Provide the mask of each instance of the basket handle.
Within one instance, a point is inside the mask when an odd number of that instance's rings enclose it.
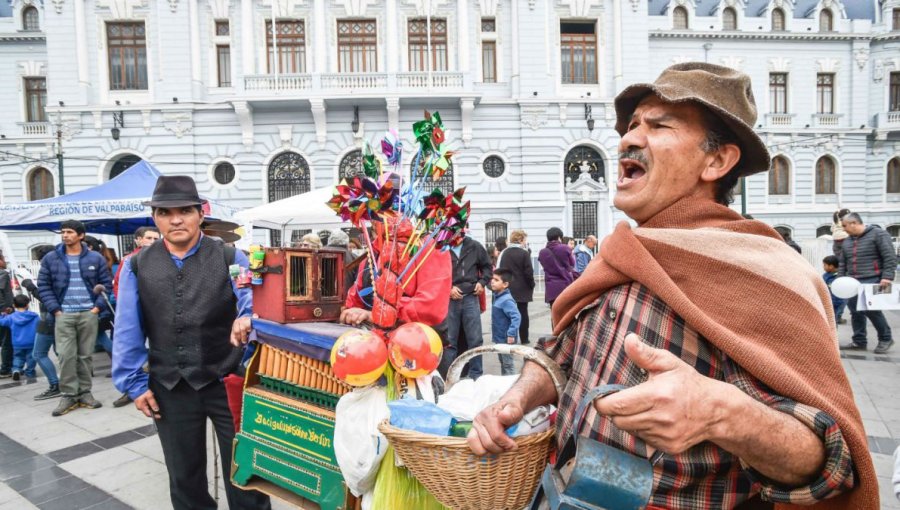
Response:
[[[551,358],[543,352],[531,347],[515,344],[490,344],[468,350],[458,356],[449,367],[447,374],[447,389],[459,380],[464,366],[467,362],[476,357],[485,354],[514,354],[522,357],[527,361],[534,361],[548,372],[555,387],[558,399],[562,397],[567,379],[560,366]]]

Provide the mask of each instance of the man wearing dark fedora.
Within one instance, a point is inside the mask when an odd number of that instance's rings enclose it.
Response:
[[[119,287],[112,371],[115,386],[133,399],[138,410],[155,420],[169,475],[172,505],[176,509],[216,509],[216,503],[208,492],[206,461],[206,420],[210,419],[215,427],[221,453],[223,476],[230,479],[232,449],[235,429],[222,378],[238,369],[243,350],[230,344],[232,329],[247,330],[252,312],[252,294],[249,288],[238,288],[230,279],[228,266],[235,263],[247,268],[249,262],[243,253],[201,234],[200,226],[204,219],[202,206],[206,201],[200,198],[193,179],[187,176],[160,176],[151,199],[143,204],[152,208],[152,215],[163,241],[153,243],[125,262]],[[270,505],[268,497],[255,491],[244,491],[226,483],[226,495],[230,509],[268,509]],[[149,367],[149,375],[141,369],[146,362]]]
[[[878,509],[878,488],[861,419],[839,357],[828,290],[810,265],[780,240],[777,232],[761,222],[745,219],[728,207],[737,179],[769,169],[769,153],[754,129],[757,114],[749,77],[733,69],[705,63],[685,63],[666,68],[654,83],[629,86],[615,100],[620,141],[615,205],[637,223],[637,229],[622,221],[602,243],[600,252],[581,276],[558,297],[552,309],[554,336],[541,340],[539,347],[566,370],[569,382],[559,396],[548,374],[534,362],[526,362],[519,380],[499,402],[479,413],[467,440],[475,454],[498,453],[516,447],[505,431],[534,406],[558,403],[557,438],[560,447],[573,435],[585,436],[648,460],[654,475],[649,506],[673,509],[767,508],[800,504],[823,508]],[[576,409],[589,390],[612,383],[626,388],[593,401],[581,422],[573,424]]]

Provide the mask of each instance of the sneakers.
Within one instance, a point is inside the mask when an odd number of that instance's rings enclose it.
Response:
[[[837,324],[842,325],[847,324],[847,319],[846,319],[842,317],[838,319]]]
[[[52,416],[56,417],[61,416],[77,408],[79,405],[78,401],[74,397],[68,396],[62,396],[58,405],[56,409],[52,412]]]
[[[886,341],[879,342],[874,350],[874,354],[884,354],[894,345],[894,341],[890,340],[891,341]]]
[[[21,372],[17,371],[13,371],[12,376],[12,380],[15,381],[19,381],[21,378]]]
[[[127,394],[123,394],[122,396],[117,399],[113,402],[113,406],[116,408],[122,407],[127,405],[132,402],[132,400]]]
[[[4,373],[0,373],[0,379],[3,379],[12,377],[12,373],[10,372],[2,372]]]
[[[44,400],[57,397],[61,394],[59,390],[58,385],[51,385],[48,389],[34,397],[34,400]]]
[[[859,351],[866,351],[867,349],[866,345],[861,345],[851,342],[849,343],[840,345],[840,350]]]
[[[101,403],[94,398],[90,392],[85,392],[78,397],[78,404],[82,407],[93,409],[96,409],[102,407],[102,403]]]

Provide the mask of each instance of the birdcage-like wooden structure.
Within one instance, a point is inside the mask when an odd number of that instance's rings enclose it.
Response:
[[[342,306],[347,289],[344,288],[344,250],[325,248],[316,250],[311,248],[266,248],[262,284],[253,286],[254,310],[259,317],[279,323],[314,322],[338,321]]]

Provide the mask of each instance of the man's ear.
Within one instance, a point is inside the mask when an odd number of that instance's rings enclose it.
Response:
[[[701,174],[700,179],[706,182],[715,182],[732,170],[740,160],[741,150],[737,144],[731,143],[721,145],[717,151],[709,154],[708,163]]]

